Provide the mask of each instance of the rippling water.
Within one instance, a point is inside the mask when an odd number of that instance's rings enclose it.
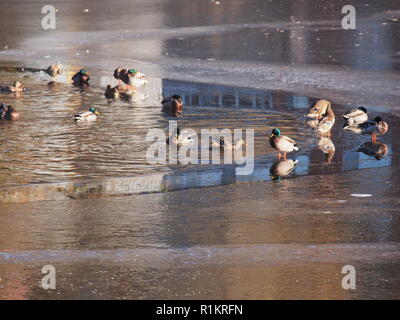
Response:
[[[195,129],[200,135],[200,129],[243,129],[250,128],[255,130],[255,150],[256,160],[271,159],[276,155],[267,142],[267,136],[273,127],[279,127],[283,133],[296,139],[302,149],[295,156],[299,161],[298,174],[307,174],[315,166],[318,172],[332,172],[364,167],[354,162],[370,159],[368,166],[391,165],[391,151],[383,161],[361,156],[356,151],[359,146],[370,138],[343,132],[341,128],[343,122],[340,118],[340,113],[353,106],[334,106],[337,116],[337,122],[333,132],[332,140],[337,151],[329,170],[323,153],[318,148],[319,139],[311,129],[307,127],[304,116],[309,106],[316,102],[315,98],[275,92],[156,79],[150,81],[159,85],[158,89],[150,91],[149,101],[159,101],[159,96],[162,92],[166,95],[177,93],[183,95],[186,105],[183,117],[175,118],[162,113],[159,105],[121,101],[109,101],[103,97],[103,88],[95,86],[83,89],[74,87],[66,82],[53,87],[48,86],[46,76],[42,73],[13,74],[3,72],[0,76],[4,84],[19,79],[27,86],[28,91],[17,95],[9,94],[1,94],[1,100],[16,107],[22,117],[17,121],[1,121],[0,126],[1,136],[0,180],[2,186],[7,186],[43,182],[73,181],[91,178],[129,176],[168,171],[180,168],[198,168],[200,165],[149,165],[146,159],[146,152],[151,143],[145,141],[148,129],[159,128],[168,133],[168,120],[178,120],[178,127]],[[96,106],[102,113],[97,122],[91,123],[74,123],[73,114],[86,110],[91,106]],[[389,145],[389,149],[397,148],[397,142],[391,138],[397,134],[398,119],[383,112],[375,112],[390,120],[391,131],[382,139]],[[374,114],[373,107],[369,111]]]

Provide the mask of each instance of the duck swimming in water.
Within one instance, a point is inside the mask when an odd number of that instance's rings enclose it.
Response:
[[[72,78],[73,84],[77,86],[79,86],[88,85],[89,83],[90,78],[90,74],[84,69],[82,69],[76,73]]]
[[[50,66],[44,71],[48,74],[53,78],[57,77],[58,75],[62,74],[62,64],[55,64]]]
[[[111,87],[111,85],[108,85],[106,89],[104,94],[107,99],[127,98],[133,97],[131,96],[135,94],[136,90],[134,86],[122,84],[120,84],[114,87]]]
[[[11,106],[9,106],[1,102],[0,105],[0,119],[9,120],[15,120],[19,118],[19,113]]]
[[[110,86],[112,85],[107,85],[107,87],[104,94],[107,99],[115,99],[119,98],[119,90],[118,92],[117,88]]]
[[[20,81],[15,81],[12,86],[0,86],[0,92],[13,93],[26,91],[26,89],[22,84]]]
[[[368,116],[367,109],[364,107],[359,107],[355,109],[353,109],[348,111],[344,114],[342,116],[346,121],[345,126],[352,126],[360,124],[365,122],[368,121]]]
[[[168,97],[164,98],[161,102],[162,106],[162,110],[165,112],[171,113],[175,115],[179,115],[182,114],[183,110],[183,106],[182,97],[178,95],[173,95],[172,97]]]
[[[121,67],[118,67],[114,72],[114,76],[118,81],[121,85],[121,81],[128,85],[131,85],[137,88],[138,88],[149,82],[144,78],[146,77],[144,73],[138,71],[135,69],[125,69]]]
[[[297,151],[299,150],[295,141],[290,138],[286,136],[282,135],[280,129],[277,128],[272,130],[269,141],[271,146],[279,152],[278,155],[278,159],[281,159],[282,155],[281,154],[282,151],[284,153],[283,157],[286,161],[286,155],[288,152]]]
[[[86,112],[82,112],[78,114],[75,115],[74,118],[76,122],[83,122],[88,121],[86,122],[96,121],[97,119],[97,115],[98,115],[102,114],[95,109],[97,108],[92,107]]]
[[[381,117],[377,116],[374,120],[370,120],[360,124],[356,126],[349,127],[345,127],[345,130],[351,131],[355,133],[362,134],[367,134],[371,135],[371,140],[374,144],[375,143],[378,135],[382,135],[386,134],[389,128],[387,122],[383,121]]]

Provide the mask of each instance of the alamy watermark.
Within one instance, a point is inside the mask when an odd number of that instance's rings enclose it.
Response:
[[[41,287],[45,290],[47,290],[52,289],[52,290],[56,289],[56,270],[54,266],[50,265],[44,265],[41,271],[43,273],[41,274],[46,274],[42,279],[41,283]]]
[[[242,129],[234,129],[233,132],[229,129],[201,129],[200,139],[195,130],[191,129],[180,130],[177,125],[177,121],[169,121],[168,137],[162,129],[150,129],[146,136],[146,142],[153,142],[147,150],[146,155],[147,163],[152,164],[221,164],[221,155],[223,152],[223,160],[224,164],[235,164],[241,166],[235,168],[236,175],[249,175],[253,173],[254,169],[254,129],[246,129],[245,139]],[[244,148],[245,144],[245,154],[243,154]]]
[[[350,265],[346,265],[344,266],[343,266],[341,271],[344,275],[345,274],[347,275],[343,277],[342,282],[342,288],[346,290],[353,289],[351,290],[355,290],[356,288],[356,270],[354,266]]]
[[[346,14],[342,19],[342,27],[344,30],[355,29],[356,29],[356,10],[354,6],[350,5],[345,5],[342,9],[342,14]]]
[[[44,30],[52,30],[56,29],[56,8],[52,5],[46,5],[42,7],[42,9],[41,13],[46,15],[42,18],[41,25]]]

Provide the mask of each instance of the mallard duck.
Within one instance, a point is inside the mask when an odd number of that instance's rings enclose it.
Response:
[[[45,70],[47,74],[48,74],[53,78],[54,78],[59,75],[62,74],[62,64],[55,64],[50,66]]]
[[[107,85],[107,87],[105,93],[105,97],[108,99],[115,99],[119,98],[119,92],[115,87],[111,87],[111,85]]]
[[[146,84],[148,84],[148,79],[147,81],[146,76],[144,73],[140,72],[137,71],[134,75],[134,76],[129,78],[129,84],[134,86],[137,88],[139,88]]]
[[[222,137],[214,137],[216,136],[212,137],[212,141],[211,143],[212,147],[216,147],[221,149],[219,150],[238,150],[241,146],[245,144],[244,140],[242,139],[237,139],[233,144],[229,141],[224,141],[226,140]]]
[[[19,114],[14,107],[10,106],[7,105],[1,102],[0,105],[0,119],[9,120],[15,120],[19,118]]]
[[[123,98],[128,98],[132,96],[136,92],[136,88],[130,85],[127,85],[121,84],[114,87],[111,87],[111,85],[108,85],[105,92],[105,97],[109,99],[116,99],[120,97]]]
[[[298,151],[299,149],[297,146],[296,142],[290,138],[286,136],[281,135],[281,130],[277,128],[272,130],[269,141],[271,146],[279,152],[278,155],[278,159],[281,159],[281,152],[285,153],[284,154],[283,157],[286,161],[286,156],[287,152]]]
[[[362,152],[367,155],[375,157],[377,160],[381,160],[388,152],[388,146],[385,144],[381,142],[365,142],[365,143],[361,145],[357,151]]]
[[[162,106],[162,110],[165,112],[170,112],[174,114],[181,114],[183,110],[183,106],[182,97],[178,95],[173,95],[172,97],[168,97],[164,98],[161,102]]]
[[[298,160],[293,161],[295,160],[288,159],[290,160],[279,160],[273,164],[271,168],[270,169],[270,175],[273,181],[279,180],[282,178],[280,177],[288,176],[295,168],[298,162]]]
[[[136,92],[136,88],[135,87],[130,85],[126,85],[120,84],[121,85],[117,85],[115,88],[119,93],[120,96],[130,97],[131,96]]]
[[[179,146],[190,144],[194,142],[194,138],[191,138],[197,134],[195,133],[188,133],[187,131],[183,130],[183,131],[178,127],[175,135],[171,135],[173,136],[167,138],[167,144],[175,144]]]
[[[335,115],[330,104],[330,102],[328,106],[327,105],[326,113],[319,121],[316,129],[318,133],[322,135],[329,134],[335,122]]]
[[[381,117],[377,116],[374,120],[370,120],[360,124],[356,126],[346,127],[345,130],[346,130],[361,134],[367,134],[371,135],[371,141],[374,143],[377,139],[377,135],[382,135],[386,134],[389,128],[388,124],[384,121],[383,121]]]
[[[311,108],[306,116],[310,118],[317,119],[322,119],[325,115],[327,111],[328,108],[331,107],[331,103],[329,101],[325,100],[320,100],[312,107]]]
[[[331,139],[328,137],[321,137],[318,142],[318,146],[321,151],[325,154],[326,160],[330,163],[332,160],[335,154],[335,146]]]
[[[22,84],[20,81],[15,81],[12,86],[0,86],[0,92],[6,92],[11,93],[22,92],[26,90],[26,89]]]
[[[368,116],[367,109],[364,107],[359,107],[355,109],[353,109],[348,111],[344,114],[342,116],[346,121],[345,126],[352,126],[360,124],[365,122],[368,121]]]
[[[91,121],[96,121],[97,119],[97,115],[98,115],[102,114],[95,109],[97,108],[92,107],[86,112],[82,112],[78,114],[75,115],[74,118],[76,122]]]
[[[73,84],[78,86],[82,86],[83,85],[88,84],[88,83],[90,79],[90,74],[84,69],[82,69],[76,73],[72,78]]]
[[[121,83],[121,81],[129,85],[130,83],[130,79],[134,77],[135,77],[136,73],[138,73],[138,71],[134,69],[128,69],[128,70],[121,67],[118,67],[114,72],[114,79],[115,77],[118,81],[120,85]]]

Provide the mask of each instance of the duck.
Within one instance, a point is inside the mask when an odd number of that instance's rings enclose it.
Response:
[[[145,85],[149,83],[150,82],[146,79],[146,75],[144,73],[137,71],[134,75],[133,77],[130,77],[129,82],[129,84],[135,86],[136,88],[140,88]]]
[[[79,86],[87,85],[90,79],[90,75],[85,69],[81,69],[73,76],[71,80],[72,80],[74,85]]]
[[[115,99],[119,98],[119,90],[118,92],[117,88],[110,86],[112,85],[107,85],[107,87],[104,94],[107,99]]]
[[[178,95],[174,95],[171,97],[165,97],[161,102],[162,106],[162,110],[165,112],[170,112],[173,114],[182,114],[183,110],[183,106],[182,97]]]
[[[357,107],[359,108],[352,109],[343,114],[342,116],[346,121],[345,126],[352,126],[360,124],[365,122],[368,121],[368,112],[366,108],[364,107]]]
[[[189,133],[185,130],[182,130],[178,127],[175,134],[170,137],[167,138],[167,144],[174,144],[178,146],[181,146],[193,143],[194,141],[193,135],[194,136],[196,135],[195,131],[194,133]]]
[[[105,91],[105,97],[109,99],[126,98],[128,98],[132,96],[136,92],[136,88],[134,86],[122,84],[120,84],[114,87],[111,87],[111,85],[108,85]]]
[[[26,91],[26,89],[22,84],[20,81],[15,81],[12,86],[0,86],[0,92],[4,92],[13,93]]]
[[[389,126],[387,122],[383,121],[381,117],[377,116],[374,120],[370,120],[360,124],[356,126],[353,126],[345,127],[345,130],[351,131],[355,133],[362,134],[367,134],[371,135],[371,142],[376,142],[378,134],[379,135],[383,135],[387,133],[389,128]]]
[[[116,86],[115,85],[115,89],[119,92],[119,96],[124,97],[130,97],[136,92],[136,88],[134,86],[126,84],[120,84]]]
[[[53,78],[54,78],[59,75],[62,74],[62,64],[55,64],[50,66],[44,71],[48,74]]]
[[[7,105],[2,102],[0,104],[0,119],[9,120],[15,120],[19,118],[19,114],[14,107],[10,106]]]
[[[292,172],[293,172],[297,165],[298,161],[299,160],[294,160],[288,159],[290,160],[279,160],[272,165],[270,169],[270,175],[273,181],[279,181],[282,177],[287,176]]]
[[[281,159],[282,155],[281,154],[282,151],[284,153],[283,157],[286,161],[286,156],[287,152],[298,151],[299,149],[297,146],[296,142],[290,138],[286,136],[282,135],[280,129],[276,128],[272,130],[269,141],[271,146],[279,152],[278,155],[278,159]]]
[[[97,108],[91,107],[88,111],[79,113],[74,116],[74,118],[76,122],[91,121],[96,121],[97,119],[97,115],[98,115],[102,114],[95,109]]]
[[[330,134],[330,132],[332,128],[335,123],[335,115],[333,111],[330,102],[327,107],[326,112],[318,122],[316,131],[320,134],[323,135]]]
[[[120,85],[122,80],[125,84],[130,84],[130,79],[133,78],[138,71],[135,69],[125,69],[121,67],[119,67],[114,70],[114,79],[115,77],[118,81]]]
[[[213,138],[212,136],[212,141],[211,143],[212,147],[220,148],[220,150],[237,150],[241,148],[241,146],[245,144],[244,140],[242,139],[237,139],[233,144],[229,141],[225,141],[224,137],[218,138],[214,136]]]
[[[311,107],[306,117],[314,119],[318,119],[318,120],[322,119],[325,115],[327,111],[327,109],[331,107],[331,102],[330,102],[326,100],[320,100],[316,102],[316,104],[312,107]]]
[[[324,153],[327,161],[329,163],[331,162],[335,154],[336,148],[335,150],[335,146],[331,139],[328,137],[323,137],[325,136],[319,138],[318,145],[319,149]]]
[[[365,142],[365,143],[361,145],[357,151],[366,154],[366,155],[375,157],[377,160],[381,160],[388,152],[388,147],[385,143],[379,142]]]

